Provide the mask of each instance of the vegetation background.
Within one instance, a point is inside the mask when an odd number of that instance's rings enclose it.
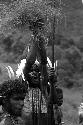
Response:
[[[55,61],[58,60],[58,65],[57,69],[58,73],[58,84],[62,87],[64,95],[64,102],[62,106],[63,114],[63,118],[65,122],[65,125],[78,125],[78,107],[82,98],[83,90],[83,8],[82,1],[80,0],[62,0],[62,6],[65,16],[64,20],[60,23],[60,21],[58,27],[57,32],[55,35],[55,46],[54,44],[55,50],[54,52],[55,56]],[[0,22],[1,20],[0,27],[0,82],[2,82],[8,78],[6,66],[11,65],[15,72],[17,68],[17,63],[19,63],[20,59],[20,57],[22,54],[27,44],[30,44],[31,38],[31,33],[29,30],[26,32],[21,32],[17,29],[13,30],[10,30],[8,26],[4,24],[6,24],[7,16],[8,18],[7,13],[5,15],[5,10],[7,10],[9,6],[13,1],[16,2],[16,0],[0,0]],[[48,39],[47,54],[50,59],[51,59],[52,55],[51,47],[52,39],[52,34],[51,29],[49,30]],[[49,3],[52,4],[52,0],[48,0]],[[44,1],[46,0],[41,0]]]

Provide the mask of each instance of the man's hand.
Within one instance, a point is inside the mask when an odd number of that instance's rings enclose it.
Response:
[[[54,102],[52,103],[56,104],[56,102],[58,106],[61,106],[63,103],[63,90],[62,89],[58,87],[54,87],[54,97],[57,97],[55,98],[54,98]]]
[[[44,43],[45,41],[43,37],[44,36],[38,35],[36,40],[37,44],[36,42],[37,45],[38,53],[40,57],[41,61],[41,64],[46,65],[47,63],[47,58],[46,51]]]
[[[55,72],[54,68],[50,68],[48,72],[48,76],[49,80],[50,83],[54,83],[57,82],[57,76]]]

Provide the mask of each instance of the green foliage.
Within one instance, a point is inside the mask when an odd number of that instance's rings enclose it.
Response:
[[[64,82],[65,84],[63,86],[69,89],[70,87],[71,89],[74,85],[74,80],[69,78],[70,77],[66,77],[64,78]]]
[[[63,51],[59,46],[55,45],[54,48],[54,57],[55,55],[54,59],[55,61],[61,59],[63,54]],[[52,61],[52,46],[48,46],[47,49],[47,55]]]
[[[69,60],[67,61],[71,62],[69,63],[72,64],[76,72],[78,70],[80,65],[81,59],[81,55],[80,51],[77,47],[73,46],[71,47],[70,48],[65,50],[65,58]]]
[[[75,43],[73,39],[68,39],[64,37],[64,36],[59,34],[55,34],[55,39],[54,43],[55,45],[59,45],[61,47],[59,48],[66,49],[72,47],[70,46],[75,46]],[[52,45],[52,32],[51,32],[48,37],[49,37],[48,46]]]
[[[14,54],[12,52],[10,53],[5,52],[1,54],[3,55],[0,56],[0,59],[2,62],[9,63],[7,62],[11,63],[15,63],[16,59]]]
[[[73,46],[75,45],[75,41],[73,39],[69,39],[68,42],[70,46],[74,45]]]
[[[23,42],[18,42],[12,47],[12,51],[16,56],[16,54],[21,55],[23,53],[25,46]]]
[[[71,65],[67,59],[60,59],[62,60],[58,60],[58,73],[59,81],[62,81],[61,85],[62,83],[62,86],[67,87],[72,87],[74,85],[73,82],[69,82],[71,81],[72,78],[73,80],[73,69],[74,71],[72,64]],[[69,84],[70,84],[70,85],[69,86]]]
[[[73,39],[69,39],[69,41],[67,38],[63,37],[61,40],[61,42],[60,47],[63,49],[71,48],[70,47],[75,45],[74,42],[74,40]]]
[[[66,49],[70,47],[70,46],[67,39],[63,38],[62,40],[61,38],[61,45],[60,45],[62,49]]]
[[[14,62],[12,63],[16,62],[17,58],[22,54],[25,48],[25,43],[26,37],[24,40],[21,33],[18,38],[18,33],[13,34],[12,32],[11,35],[10,35],[6,37],[5,36],[1,43],[0,55],[1,53],[0,59],[5,62],[12,62],[10,63]]]
[[[81,78],[78,80],[78,84],[77,84],[79,88],[82,87],[83,87],[83,78]]]
[[[53,23],[53,19],[54,15],[59,19],[59,15],[61,20],[62,17],[61,14],[64,14],[60,11],[59,4],[56,0],[55,1],[56,8],[49,6],[53,4],[51,0],[48,0],[46,5],[45,0],[42,2],[38,0],[35,1],[37,2],[32,2],[29,0],[18,0],[20,1],[15,1],[10,3],[10,7],[5,5],[5,11],[2,6],[2,8],[1,14],[2,13],[3,21],[1,29],[2,29],[2,33],[0,35],[0,60],[4,61],[5,62],[16,63],[17,59],[18,61],[19,56],[21,56],[24,49],[27,44],[31,44],[31,40],[30,42],[32,32],[29,29],[31,28],[32,22],[37,22],[37,20],[39,20],[43,19],[45,25],[44,26],[41,30],[41,31],[47,39],[48,36],[48,40],[47,55],[52,61],[52,46],[51,48],[53,37],[51,24]],[[76,18],[78,22],[80,22],[80,16],[77,16],[77,13],[72,12],[75,14],[70,13],[68,18],[66,18],[67,23],[67,27],[66,32],[64,31],[55,33],[55,42],[54,40],[55,48],[54,52],[55,58],[55,60],[58,60],[58,72],[59,82],[61,81],[63,85],[69,88],[69,87],[76,86],[81,86],[82,82],[83,72],[83,37],[81,37],[77,45],[76,44],[76,35],[74,41],[71,37],[67,38],[66,33],[69,33],[69,36],[75,32],[72,32],[76,29],[73,29],[77,26],[78,29],[75,31],[81,32],[78,27],[80,27],[78,25],[79,23],[76,23]],[[72,0],[71,1],[67,1],[67,4],[66,1],[64,2],[72,8],[73,6],[75,10],[75,5],[74,5]],[[78,2],[79,1],[76,1],[76,6]],[[65,8],[68,8],[68,6],[65,6]],[[57,30],[57,26],[56,24],[56,29],[54,30]],[[62,30],[60,29],[59,29],[60,31]],[[7,34],[10,33],[10,35]],[[80,75],[81,73],[81,77]],[[78,84],[77,82],[78,80]]]
[[[12,48],[11,47],[14,41],[13,40],[12,38],[11,40],[11,36],[7,36],[9,37],[4,38],[3,43],[5,51],[10,52]]]
[[[54,44],[56,45],[60,45],[61,43],[62,38],[63,40],[63,36],[58,34],[55,34],[55,40]],[[49,39],[48,44],[49,46],[52,45],[52,32],[50,32],[48,37]]]
[[[77,45],[77,47],[81,50],[79,51],[83,52],[83,37],[81,37]]]
[[[72,63],[71,65],[67,59],[61,59],[63,60],[59,60],[58,63],[58,69],[63,69],[66,73],[67,76],[72,77],[73,76],[73,72],[74,68],[73,69]]]
[[[0,75],[2,75],[2,70],[0,66]]]

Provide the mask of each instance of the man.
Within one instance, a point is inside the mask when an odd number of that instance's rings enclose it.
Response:
[[[60,106],[61,106],[63,101],[63,97],[61,89],[57,88],[56,87],[56,77],[55,72],[53,68],[48,69],[47,67],[47,63],[43,65],[42,62],[39,64],[38,65],[34,64],[31,66],[33,67],[31,72],[30,73],[27,71],[30,71],[28,67],[30,64],[29,62],[28,64],[28,60],[27,60],[24,70],[25,79],[29,82],[29,87],[32,88],[39,88],[42,93],[44,98],[45,98],[46,104],[46,106],[49,105],[48,107],[50,110],[49,109],[49,114],[51,114],[50,108],[51,98],[52,97],[51,92],[51,86],[47,83],[49,82],[51,84],[55,84],[54,93],[55,91],[54,96],[55,94],[55,99],[53,100],[53,104],[57,104],[56,103]],[[56,90],[57,92],[57,97],[59,98],[56,98]],[[46,68],[42,70],[40,69],[42,69],[41,67]],[[42,80],[41,82],[40,75],[42,79]],[[44,77],[45,73],[47,73],[46,76],[45,75]],[[31,55],[30,60],[32,56],[33,55]],[[43,56],[40,57],[43,58]],[[58,116],[60,116],[59,113]],[[57,118],[60,119],[60,117]],[[58,121],[61,122],[61,120]],[[32,50],[34,50],[33,48]],[[32,54],[34,54],[33,52]],[[53,124],[55,124],[54,122]],[[44,87],[46,88],[43,88]],[[46,111],[46,108],[45,109]]]
[[[32,43],[34,44],[31,45],[29,53],[27,53],[27,49],[26,48],[23,54],[24,58],[26,57],[26,63],[24,68],[23,71],[25,81],[28,81],[29,83],[29,87],[32,88],[39,88],[40,90],[43,94],[44,98],[45,98],[47,103],[48,103],[52,100],[50,99],[52,96],[50,91],[51,90],[49,85],[48,87],[48,80],[49,82],[48,77],[47,62],[46,48],[45,50],[44,37],[42,36],[42,32],[44,25],[44,19],[40,16],[36,17],[35,18],[33,14],[34,19],[33,17],[33,19],[29,19],[29,24],[30,24],[29,28],[33,33],[33,39]],[[36,58],[38,58],[40,63],[39,66],[39,70],[37,73],[33,68],[32,70],[32,67],[35,62]],[[50,79],[51,83],[56,81],[54,81],[55,78],[54,77],[55,73],[54,75],[54,70],[52,70],[52,74],[49,76],[53,75],[52,76],[52,77],[51,81]],[[43,79],[40,79],[38,73],[39,75],[39,71],[41,73],[41,78]],[[49,78],[49,79],[51,78],[50,76]],[[23,60],[23,57],[22,58]]]
[[[45,18],[44,20],[42,16],[39,12],[38,14],[39,14],[36,18],[34,14],[33,17],[35,18],[31,19],[30,17],[29,22],[29,29],[32,31],[33,35],[33,44],[31,46],[30,51],[27,55],[26,50],[26,48],[23,54],[25,58],[25,54],[26,56],[26,64],[23,72],[26,80],[27,81],[31,82],[29,81],[30,79],[28,74],[30,71],[32,66],[35,62],[36,58],[38,58],[40,63],[40,69],[42,76],[43,77],[44,77],[41,88],[44,94],[45,92],[48,81],[47,78],[48,77],[47,74],[47,66],[46,68],[47,62],[47,58],[45,46],[45,42],[44,38],[42,34],[43,28],[44,30]]]
[[[3,113],[0,125],[25,125],[25,121],[21,118],[22,114],[22,110],[24,105],[24,101],[26,94],[28,86],[26,82],[24,82],[19,79],[14,79],[16,80],[12,80],[4,81],[3,84],[0,85],[0,103],[2,106],[3,112],[5,113]]]

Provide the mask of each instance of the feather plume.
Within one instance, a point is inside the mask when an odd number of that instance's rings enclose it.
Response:
[[[21,75],[23,79],[25,82],[23,71],[24,68],[26,63],[26,59],[24,59],[20,61],[22,62],[19,64],[18,63],[18,67],[16,72],[16,76],[18,79]]]
[[[10,79],[14,79],[15,75],[13,69],[9,66],[6,67],[6,68],[8,72],[8,73]]]

